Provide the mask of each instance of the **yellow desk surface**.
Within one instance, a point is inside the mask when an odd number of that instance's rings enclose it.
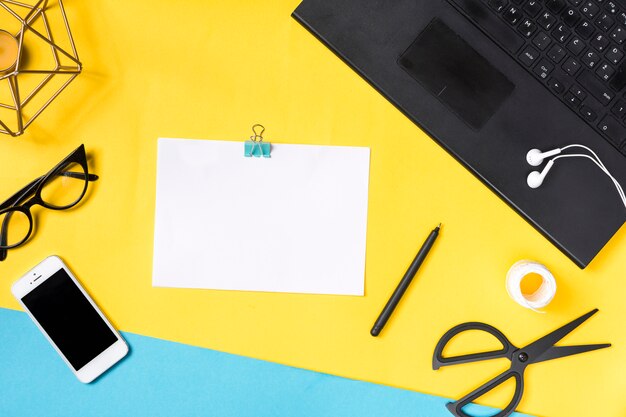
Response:
[[[36,208],[37,232],[28,244],[9,253],[8,261],[0,263],[0,307],[19,308],[9,291],[11,282],[50,253],[63,257],[117,326],[124,330],[338,375],[456,398],[477,387],[508,365],[507,360],[431,370],[431,358],[436,341],[449,328],[464,321],[484,321],[502,330],[514,343],[523,345],[597,306],[601,311],[562,342],[567,344],[612,342],[610,349],[541,364],[528,368],[525,395],[519,410],[542,417],[626,417],[626,262],[626,229],[622,229],[585,271],[579,269],[289,16],[299,0],[265,2],[197,0],[183,2],[143,1],[66,0],[65,4],[84,71],[21,138],[0,137],[0,183],[5,197],[45,172],[82,142],[91,156],[90,170],[101,176],[80,207],[65,213]],[[274,142],[371,147],[371,171],[364,297],[347,297],[152,288],[151,277],[157,137],[243,140],[256,122],[266,125],[266,137]],[[534,259],[547,265],[558,279],[558,295],[543,315],[524,309],[508,298],[504,286],[506,270],[519,259]],[[445,223],[438,242],[380,338],[370,337],[370,327],[429,231],[439,222]],[[508,400],[503,392],[485,401],[496,406]]]

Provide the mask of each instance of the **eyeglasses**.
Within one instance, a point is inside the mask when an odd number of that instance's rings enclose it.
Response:
[[[0,262],[7,258],[7,250],[18,247],[26,242],[32,234],[34,225],[31,207],[37,205],[54,210],[64,210],[73,207],[81,201],[87,190],[88,182],[97,180],[98,176],[88,173],[87,160],[84,145],[81,145],[46,174],[34,180],[0,205]]]

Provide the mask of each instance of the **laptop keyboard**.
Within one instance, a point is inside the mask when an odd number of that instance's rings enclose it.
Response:
[[[614,1],[592,0],[447,0],[462,10],[467,17],[505,50],[533,76],[626,157],[626,8]]]

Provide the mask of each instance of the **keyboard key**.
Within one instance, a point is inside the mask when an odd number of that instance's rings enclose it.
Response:
[[[595,30],[591,23],[587,21],[583,20],[577,25],[575,30],[579,35],[585,39],[589,39],[593,34]]]
[[[554,67],[547,59],[543,58],[539,62],[534,69],[535,74],[536,74],[542,79],[547,79],[547,78],[554,68]]]
[[[570,89],[569,91],[582,101],[583,100],[586,98],[586,94],[579,86],[575,85],[573,85]]]
[[[535,23],[528,19],[524,19],[524,20],[520,25],[518,28],[521,34],[527,38],[531,37],[536,30],[537,30],[537,25],[536,27]]]
[[[600,10],[600,9],[595,3],[591,1],[587,1],[580,9],[583,14],[589,18],[592,19],[597,15]]]
[[[604,51],[604,49],[608,46],[610,42],[606,35],[598,34],[592,38],[590,42],[593,47],[600,52]]]
[[[626,26],[626,12],[620,12],[616,17],[617,21],[622,25]]]
[[[550,11],[554,13],[558,13],[564,8],[566,4],[564,0],[547,0],[546,2],[546,6]]]
[[[512,25],[517,25],[521,19],[522,18],[522,14],[519,10],[518,8],[512,6],[507,8],[503,15],[503,16],[506,21]]]
[[[499,13],[500,12],[504,9],[507,3],[506,0],[489,0],[488,2],[489,6],[497,12]]]
[[[601,58],[600,57],[597,53],[590,49],[581,57],[581,61],[589,68],[592,68],[598,64]]]
[[[548,85],[551,90],[557,94],[557,95],[562,93],[565,91],[565,87],[563,83],[558,79],[554,77],[549,80]]]
[[[561,62],[566,55],[566,53],[564,49],[558,45],[554,44],[547,54],[550,59],[556,63],[557,63]]]
[[[533,48],[528,46],[524,50],[520,56],[520,60],[526,65],[530,68],[535,62],[539,56],[539,53]]]
[[[565,43],[566,42],[570,35],[570,29],[565,26],[565,25],[561,24],[557,26],[556,27],[553,32],[554,37],[561,43]]]
[[[571,93],[567,92],[564,97],[566,103],[572,107],[577,109],[581,104],[581,100],[579,99]]]
[[[562,67],[568,74],[572,75],[572,76],[576,74],[580,68],[580,63],[573,58],[569,57],[565,61],[562,66]]]
[[[606,63],[603,63],[597,68],[596,73],[602,80],[607,81],[608,81],[615,72],[616,71],[612,68]]]
[[[613,26],[615,23],[614,19],[605,13],[601,13],[603,14],[599,15],[595,22],[596,25],[605,32],[610,30]]]
[[[626,103],[622,100],[617,100],[613,107],[611,109],[612,113],[620,119],[624,118],[625,115],[626,117]]]
[[[622,51],[615,47],[611,47],[606,53],[605,56],[612,64],[617,65],[625,54]]]
[[[613,31],[610,36],[616,42],[621,45],[626,39],[626,30],[618,25]]]
[[[573,8],[567,8],[561,15],[563,20],[565,24],[571,27],[575,25],[581,17],[579,13]]]
[[[540,1],[536,0],[530,0],[526,2],[526,3],[523,7],[523,9],[526,13],[532,17],[536,17],[541,10],[542,8]]]
[[[594,122],[597,118],[597,115],[595,111],[589,107],[585,105],[584,105],[580,108],[580,112],[584,119],[590,122]]]
[[[618,91],[622,90],[626,85],[626,60],[617,68],[616,74],[610,82],[610,86],[614,89]]]
[[[577,37],[573,37],[567,44],[567,48],[570,52],[576,56],[580,54],[584,49],[585,45],[582,40]]]
[[[606,10],[611,14],[617,14],[618,12],[617,4],[613,1],[607,1],[605,4],[605,10]]]
[[[538,48],[541,50],[545,50],[547,48],[551,41],[550,37],[544,32],[539,32],[535,37],[533,40],[533,44]]]
[[[598,100],[605,106],[609,104],[613,99],[615,95],[611,89],[609,88],[599,79],[592,73],[588,71],[583,71],[578,75],[577,79],[582,87],[589,93]]]
[[[550,30],[553,26],[557,19],[552,15],[548,12],[545,12],[538,18],[537,23],[546,30]]]
[[[613,116],[607,115],[602,120],[598,125],[598,127],[615,145],[619,147],[623,141],[625,132],[623,127],[620,124]]]

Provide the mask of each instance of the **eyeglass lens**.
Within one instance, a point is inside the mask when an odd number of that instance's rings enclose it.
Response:
[[[51,176],[44,184],[41,191],[41,197],[45,204],[52,207],[59,208],[66,208],[71,206],[81,199],[84,194],[88,182],[85,170],[80,164],[73,162],[67,165],[55,175]]]
[[[30,219],[23,211],[13,210],[0,214],[0,247],[9,247],[21,243],[27,236],[30,229]]]

